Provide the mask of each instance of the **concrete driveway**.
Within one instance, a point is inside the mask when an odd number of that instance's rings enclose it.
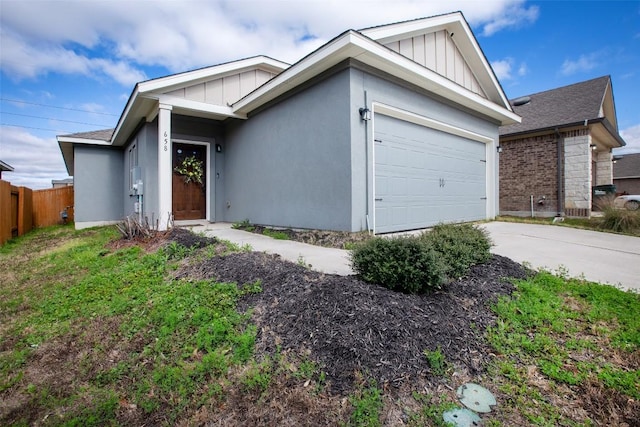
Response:
[[[584,276],[586,280],[614,285],[626,289],[640,290],[640,238],[559,226],[512,223],[495,221],[481,225],[488,231],[495,245],[491,252],[510,258],[519,263],[528,263],[535,269],[543,268],[556,273],[559,269],[565,270],[570,277]]]

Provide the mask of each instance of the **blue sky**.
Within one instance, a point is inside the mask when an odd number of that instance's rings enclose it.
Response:
[[[147,79],[260,54],[292,63],[343,31],[462,10],[509,98],[539,92],[605,75],[612,75],[619,129],[629,146],[618,153],[640,151],[640,1],[610,1],[436,0],[354,1],[314,0],[152,1],[145,0],[65,1],[0,0],[0,159],[14,167],[16,171],[3,175],[13,183],[37,189],[50,187],[52,179],[65,179],[67,175],[55,135],[114,127],[136,82]]]

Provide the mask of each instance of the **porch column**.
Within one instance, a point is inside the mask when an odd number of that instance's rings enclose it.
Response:
[[[172,106],[165,104],[159,104],[158,121],[158,184],[159,230],[167,230],[172,213],[172,153],[171,130],[171,116]]]

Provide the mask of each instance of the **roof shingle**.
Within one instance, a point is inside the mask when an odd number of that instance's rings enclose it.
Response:
[[[600,111],[607,88],[610,83],[610,76],[604,76],[598,78],[534,94],[528,95],[531,100],[528,104],[513,106],[514,112],[522,117],[522,123],[500,127],[500,135],[507,135],[542,129],[547,129],[582,122],[602,117]]]
[[[636,177],[640,177],[640,152],[635,154],[629,154],[622,156],[616,160],[613,169],[613,173],[614,179]]]

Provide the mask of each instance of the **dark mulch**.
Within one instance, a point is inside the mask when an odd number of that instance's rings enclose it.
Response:
[[[467,276],[430,295],[410,295],[393,292],[383,287],[365,283],[354,276],[325,275],[282,260],[278,256],[252,252],[212,258],[179,272],[178,277],[212,278],[216,280],[245,284],[261,280],[263,292],[244,297],[240,309],[254,308],[254,320],[259,330],[257,350],[273,354],[278,348],[305,354],[321,365],[334,392],[348,392],[352,388],[357,370],[375,379],[378,383],[399,386],[408,380],[438,381],[431,373],[423,351],[440,349],[447,359],[456,369],[472,375],[480,373],[489,359],[489,348],[483,337],[486,328],[495,322],[495,316],[488,306],[500,296],[510,294],[514,288],[504,277],[525,278],[527,273],[523,267],[507,258],[494,255],[488,263],[473,267]]]
[[[205,247],[205,246],[214,244],[218,242],[217,238],[202,236],[194,233],[187,229],[181,228],[173,228],[169,230],[166,238],[168,242],[174,242],[188,248],[193,248],[197,249]]]
[[[319,246],[345,249],[350,244],[370,239],[373,236],[367,232],[359,232],[355,233],[351,232],[332,231],[322,230],[304,230],[285,228],[279,228],[267,227],[259,225],[242,225],[237,228],[257,234],[264,234],[265,230],[283,233],[291,240]]]

